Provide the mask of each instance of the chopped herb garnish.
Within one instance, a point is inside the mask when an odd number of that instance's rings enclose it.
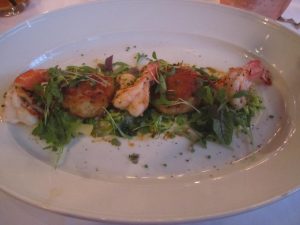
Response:
[[[147,169],[148,168],[149,168],[148,164],[145,164],[143,167]]]
[[[121,146],[121,143],[119,139],[115,138],[111,139],[110,143],[115,146]]]
[[[129,159],[133,164],[137,164],[139,160],[139,156],[140,158],[139,154],[133,153],[131,155],[130,153],[128,157]]]

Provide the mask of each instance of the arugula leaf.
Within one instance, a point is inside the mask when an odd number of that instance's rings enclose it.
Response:
[[[134,58],[136,59],[136,64],[139,64],[144,60],[148,59],[147,56],[148,58],[147,54],[143,53],[139,53],[139,51]]]
[[[83,74],[94,73],[98,74],[99,73],[98,69],[100,68],[95,68],[85,65],[83,66],[67,66],[65,70],[69,72],[71,72],[79,74]]]
[[[110,122],[111,122],[114,132],[115,134],[116,132],[117,131],[119,135],[125,138],[131,138],[130,136],[124,133],[117,122],[116,117],[113,117],[113,113],[112,115],[108,110],[105,109],[105,111]]]
[[[218,80],[218,77],[217,77],[210,73],[208,68],[206,68],[200,67],[200,68],[193,66],[195,67],[193,67],[195,71],[199,72],[201,75],[201,79],[205,80],[203,81],[213,82]]]
[[[207,104],[212,105],[214,101],[213,94],[211,88],[208,86],[202,86],[199,91],[199,97]]]
[[[47,118],[52,108],[59,104],[63,101],[63,95],[61,91],[61,83],[64,82],[63,72],[57,67],[53,67],[48,70],[49,78],[50,78],[48,82],[44,84],[37,85],[35,89],[36,93],[38,97],[37,100],[39,100],[41,105],[44,106],[44,115],[43,120],[44,118],[44,123],[47,123]]]
[[[114,63],[113,64],[113,75],[118,75],[123,73],[129,71],[130,68],[128,64],[121,62],[116,62]]]
[[[215,94],[215,99],[217,102],[217,104],[226,104],[228,103],[227,94],[226,90],[224,88],[220,88],[222,89],[217,90]]]
[[[174,104],[174,101],[171,101],[167,99],[166,94],[161,94],[158,99],[155,99],[153,103],[155,104],[153,105],[162,105],[169,106]]]
[[[247,97],[249,95],[249,91],[246,91],[242,90],[237,92],[231,97],[234,98]]]
[[[160,74],[159,77],[159,82],[158,87],[159,85],[159,90],[160,94],[162,94],[166,93],[167,89],[166,81],[165,80],[164,76]]]
[[[152,113],[152,118],[151,118],[153,122],[152,121],[151,128],[151,132],[154,134],[160,134],[168,130],[172,126],[173,122],[172,118],[168,116],[163,115],[155,112]]]
[[[77,129],[80,125],[82,121],[79,119],[60,109],[56,108],[48,116],[47,121],[43,120],[40,121],[37,126],[32,132],[32,134],[39,137],[40,139],[45,140],[48,145],[47,147],[54,151],[58,153],[58,158],[62,153],[65,145],[67,145],[74,137],[78,135]]]
[[[153,51],[152,54],[152,58],[155,60],[157,60],[157,56],[155,51]]]
[[[213,119],[213,129],[220,143],[227,145],[231,144],[232,140],[233,133],[234,129],[233,115],[230,111],[224,110],[223,109],[220,113],[219,118],[215,119]]]

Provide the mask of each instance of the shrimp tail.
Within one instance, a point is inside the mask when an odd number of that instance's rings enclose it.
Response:
[[[260,79],[265,85],[272,85],[272,82],[271,75],[270,71],[266,69],[263,65],[260,60],[252,60],[248,62],[243,68],[247,74],[248,75],[248,79],[255,82],[256,81]]]
[[[157,62],[152,62],[154,63],[150,63],[146,65],[143,69],[142,74],[143,72],[143,77],[147,78],[150,81],[154,81],[158,83],[157,74],[158,76],[159,63]]]

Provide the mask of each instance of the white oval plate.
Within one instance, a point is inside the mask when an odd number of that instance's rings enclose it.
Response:
[[[149,54],[155,50],[158,56],[172,62],[183,61],[201,66],[210,66],[226,70],[232,66],[240,66],[252,58],[260,58],[273,73],[274,86],[266,88],[260,87],[258,91],[263,97],[266,108],[254,122],[253,130],[254,142],[252,146],[245,137],[237,138],[229,149],[210,143],[207,149],[196,148],[195,154],[188,151],[189,143],[183,138],[167,140],[160,138],[152,140],[123,140],[121,146],[117,148],[105,142],[85,137],[74,140],[68,147],[69,150],[62,165],[56,169],[50,164],[52,155],[43,150],[41,143],[37,143],[26,128],[16,125],[0,124],[0,188],[18,198],[30,203],[49,210],[92,219],[120,222],[171,222],[199,220],[241,212],[267,203],[286,195],[300,186],[299,120],[296,107],[299,103],[300,37],[268,19],[217,5],[191,1],[172,0],[160,1],[120,1],[103,1],[77,6],[50,13],[25,22],[14,29],[0,36],[1,95],[5,92],[8,86],[18,74],[30,68],[44,68],[57,65],[63,66],[84,63],[95,65],[98,60],[113,54],[115,59],[133,64],[135,53],[142,52]],[[127,157],[134,152],[140,154],[139,164],[132,164]]]

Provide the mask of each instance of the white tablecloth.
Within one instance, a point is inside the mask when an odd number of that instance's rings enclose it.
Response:
[[[195,223],[192,224],[203,225],[257,225],[265,224],[276,225],[300,225],[300,191],[292,194],[286,198],[264,207],[238,215]],[[0,225],[103,225],[104,223],[79,219],[65,216],[46,211],[29,205],[14,198],[0,191]],[[36,15],[71,5],[92,1],[94,0],[31,0],[31,3],[27,9],[21,14],[17,16],[8,18],[0,18],[0,33],[4,32],[12,28],[17,24]],[[300,20],[300,0],[293,0],[286,12],[282,15],[286,18],[293,18],[299,22]],[[287,26],[300,34],[300,29],[296,30],[290,25]],[[210,0],[215,2],[217,0]]]

